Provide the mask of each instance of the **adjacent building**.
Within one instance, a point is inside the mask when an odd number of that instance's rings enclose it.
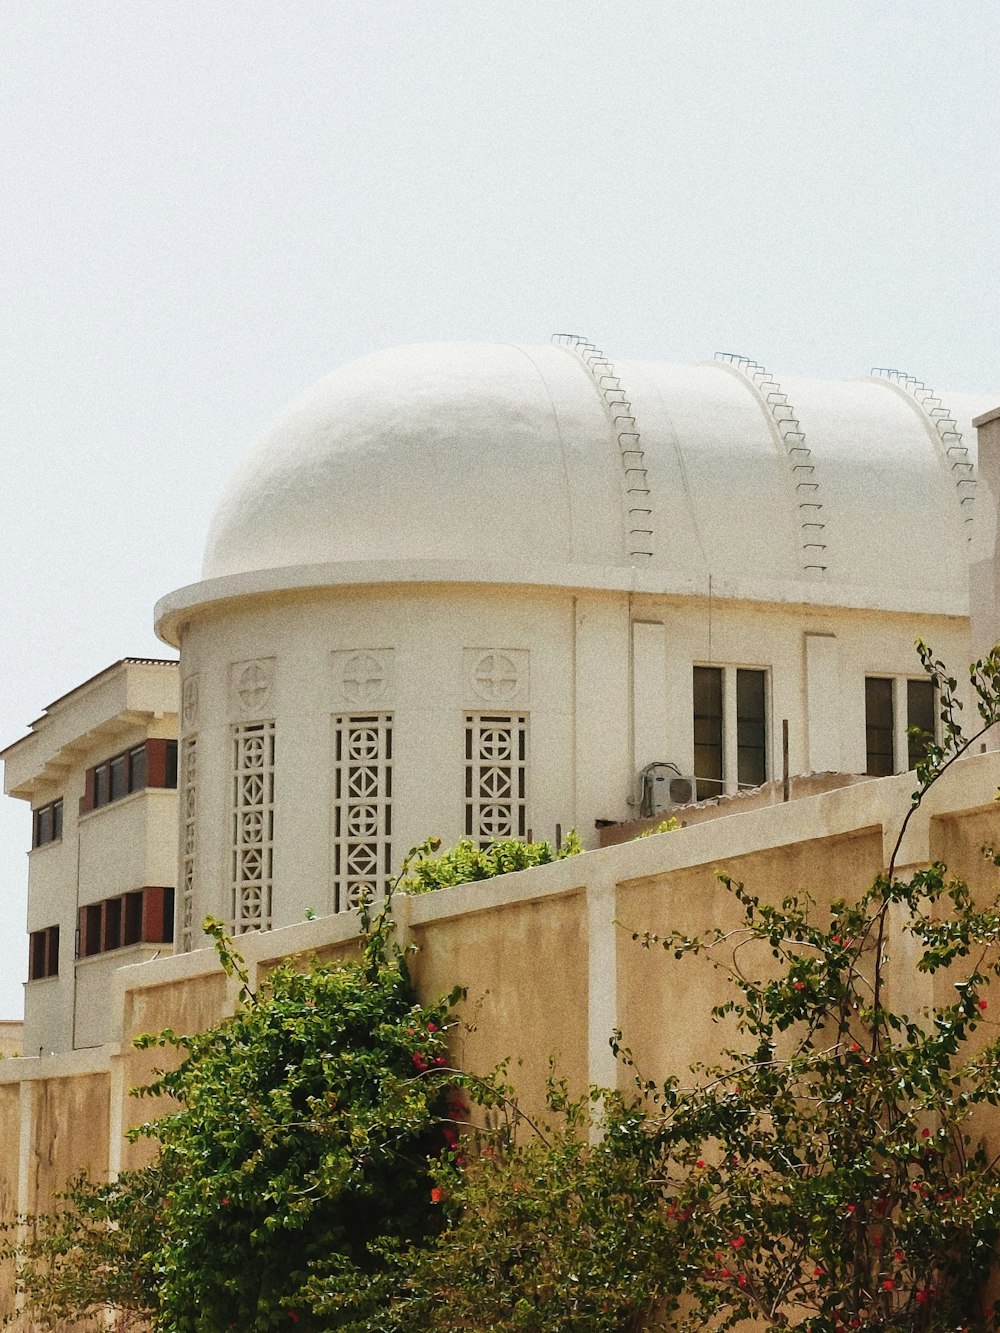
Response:
[[[28,977],[21,1048],[27,1056],[98,1046],[108,1040],[108,1000],[111,974],[119,967],[173,951],[177,840],[177,663],[125,658],[49,705],[25,737],[3,751],[6,793],[32,803],[32,829],[28,889]]]

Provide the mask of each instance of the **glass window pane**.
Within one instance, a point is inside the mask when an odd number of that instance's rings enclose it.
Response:
[[[886,776],[894,773],[892,680],[885,678],[866,678],[865,685],[866,729],[866,772],[872,776]]]
[[[127,755],[120,755],[110,761],[110,785],[109,800],[114,801],[119,799],[127,793]]]
[[[103,927],[102,950],[106,951],[118,948],[122,942],[121,932],[122,922],[122,898],[114,898],[106,901],[103,905]]]
[[[147,760],[145,744],[132,749],[129,753],[129,791],[132,792],[143,789],[147,786]]]
[[[935,732],[935,703],[933,682],[929,679],[907,680],[907,730],[916,726],[924,735],[918,738],[908,734],[908,768],[913,769],[925,756],[927,740],[933,739]]]
[[[696,796],[698,800],[720,795],[723,790],[723,713],[722,668],[695,666],[693,671],[694,721],[694,770],[696,778]]]
[[[46,806],[36,812],[36,836],[35,845],[40,846],[52,841],[52,806]]]
[[[60,799],[53,803],[52,807],[53,817],[53,839],[58,840],[62,838],[63,828],[63,801]]]
[[[46,975],[46,941],[45,937],[46,931],[34,931],[30,937],[29,974],[29,980],[39,979]]]
[[[106,763],[96,767],[94,771],[94,809],[108,803],[108,771]]]
[[[765,696],[765,671],[738,669],[737,674],[737,728],[738,784],[742,787],[754,787],[763,784],[767,778]]]
[[[125,913],[123,943],[129,945],[140,942],[142,936],[143,894],[141,890],[128,893],[125,899]]]
[[[59,926],[53,926],[44,931],[46,947],[46,967],[45,976],[58,976],[59,950]]]

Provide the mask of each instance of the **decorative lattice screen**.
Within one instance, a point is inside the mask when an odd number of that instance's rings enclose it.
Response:
[[[274,807],[274,723],[269,721],[238,726],[234,732],[232,922],[234,934],[269,929],[271,922],[272,870]]]
[[[182,750],[182,791],[181,876],[182,880],[180,945],[181,951],[190,951],[193,947],[194,890],[196,834],[197,742],[196,737],[189,737],[184,740]]]
[[[527,832],[527,787],[526,738],[527,718],[523,715],[468,714],[466,718],[466,835],[483,845],[495,839],[524,838]]]
[[[344,715],[335,717],[334,851],[334,879],[335,911],[343,911],[356,907],[363,896],[379,898],[385,894],[391,872],[391,825],[392,737],[391,714]]]

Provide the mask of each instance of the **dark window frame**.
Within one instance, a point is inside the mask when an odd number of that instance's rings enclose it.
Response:
[[[768,723],[767,670],[762,668],[744,668],[736,667],[737,739],[737,785],[739,789],[753,789],[766,783],[768,779]]]
[[[725,682],[723,666],[694,665],[692,671],[694,750],[694,773],[696,781],[696,800],[709,799],[723,795],[725,791]]]
[[[32,849],[47,845],[53,842],[61,841],[63,833],[63,798],[59,797],[43,806],[32,810]]]
[[[79,909],[77,936],[77,959],[87,958],[138,944],[172,944],[174,939],[174,911],[175,891],[172,886],[145,886],[139,889],[83,906]]]
[[[934,680],[930,677],[906,679],[906,707],[908,768],[912,771],[925,757],[927,744],[935,741],[937,737],[937,693]],[[910,734],[913,727],[919,727],[922,734],[919,738]]]
[[[87,770],[85,792],[80,804],[80,813],[87,813],[116,802],[135,792],[151,788],[164,789],[177,789],[177,741],[173,739],[150,738],[145,741],[116,753]]]
[[[33,981],[58,976],[59,964],[59,926],[55,925],[29,933],[29,959],[28,980]]]
[[[895,753],[895,744],[897,717],[894,677],[873,675],[865,677],[865,712],[866,774],[875,777],[891,776],[896,772]]]

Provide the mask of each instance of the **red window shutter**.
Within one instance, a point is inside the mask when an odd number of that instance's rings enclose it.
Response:
[[[147,786],[161,788],[166,786],[167,746],[167,741],[163,739],[150,739],[146,741],[147,759]]]

